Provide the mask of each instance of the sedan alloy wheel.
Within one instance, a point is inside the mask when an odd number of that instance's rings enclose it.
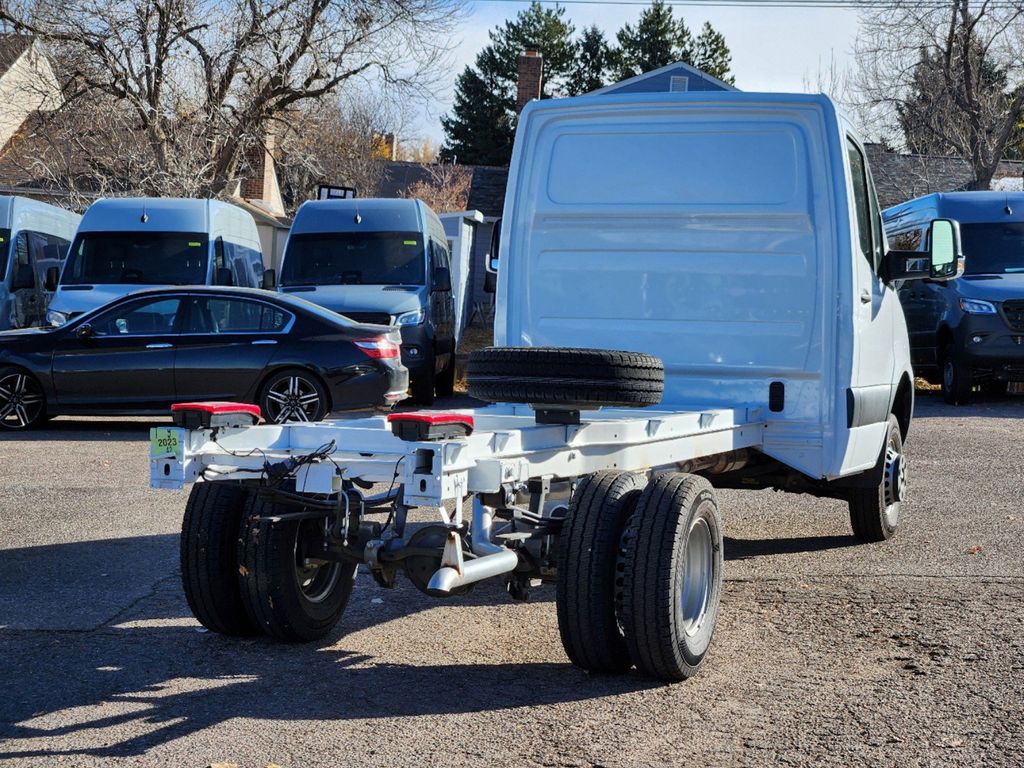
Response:
[[[45,400],[41,387],[33,377],[18,371],[0,375],[0,426],[10,429],[25,429],[37,423],[44,416]]]
[[[281,423],[291,421],[316,421],[323,417],[325,409],[323,395],[320,388],[310,379],[298,373],[288,373],[273,380],[266,389],[262,404],[267,420],[274,423]]]

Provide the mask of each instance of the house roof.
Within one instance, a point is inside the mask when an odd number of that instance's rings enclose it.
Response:
[[[467,165],[462,167],[470,171],[472,175],[467,205],[467,209],[480,211],[487,217],[501,216],[503,207],[508,176],[508,169],[504,167]],[[381,197],[399,197],[417,182],[431,183],[429,166],[413,162],[399,161],[386,161],[384,165],[384,171],[377,193]]]
[[[930,155],[906,154],[888,151],[881,144],[867,144],[865,148],[878,193],[880,206],[884,209],[921,196],[937,192],[951,192],[967,190],[973,177],[970,165],[963,159]],[[1024,162],[1004,160],[1000,163],[996,172],[996,179],[1009,177],[1020,178],[1024,172]]]
[[[29,35],[7,33],[5,34],[0,34],[0,76],[6,73],[9,68],[31,47],[33,41],[33,37]]]
[[[613,92],[623,87],[649,79],[658,77],[674,70],[684,71],[693,77],[700,78],[719,86],[724,90],[731,91],[738,91],[736,87],[721,80],[691,65],[681,61],[672,63],[660,68],[639,74],[631,78],[616,82],[604,87],[590,92],[584,95],[596,95]]]

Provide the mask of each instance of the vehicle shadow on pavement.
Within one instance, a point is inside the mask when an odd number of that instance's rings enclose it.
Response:
[[[0,759],[52,760],[69,754],[106,758],[139,756],[160,745],[214,727],[233,718],[328,721],[485,712],[614,696],[662,685],[635,675],[589,676],[566,662],[499,663],[480,660],[495,656],[469,638],[455,641],[448,635],[461,629],[445,617],[435,621],[438,647],[449,647],[451,663],[392,663],[388,659],[407,652],[400,641],[376,651],[381,626],[442,605],[465,608],[464,620],[474,622],[473,608],[511,605],[500,585],[482,585],[468,595],[440,603],[423,596],[404,580],[393,592],[378,589],[365,572],[359,575],[356,593],[337,630],[323,643],[288,645],[262,638],[229,638],[201,630],[191,619],[176,573],[176,535],[141,537],[139,542],[88,542],[103,560],[115,555],[152,572],[142,595],[101,625],[86,629],[47,630],[62,608],[71,613],[90,603],[105,604],[104,592],[78,568],[67,576],[86,582],[81,592],[55,594],[33,582],[32,569],[46,547],[14,552],[13,564],[0,573],[5,597],[18,593],[35,608],[21,611],[18,625],[4,618],[0,641]],[[536,593],[541,603],[553,599],[553,588]]]
[[[724,557],[725,561],[742,560],[764,556],[816,552],[856,546],[862,543],[852,535],[789,537],[762,539],[738,539],[724,536]]]
[[[61,418],[47,423],[45,426],[25,431],[3,433],[4,442],[88,441],[131,441],[148,440],[150,427],[172,425],[171,419],[131,420],[119,420],[115,418],[110,420],[74,420]]]

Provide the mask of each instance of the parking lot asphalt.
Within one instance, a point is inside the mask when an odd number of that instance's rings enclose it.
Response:
[[[148,488],[147,420],[56,419],[46,431],[0,436],[0,764],[14,766],[91,765],[248,766],[639,766],[643,765],[1022,766],[1024,756],[1024,396],[951,409],[932,394],[920,394],[908,452],[912,463],[911,495],[896,539],[882,545],[856,545],[843,503],[771,492],[720,492],[726,535],[726,585],[714,644],[705,669],[689,682],[664,686],[636,675],[589,676],[568,664],[559,642],[551,587],[539,590],[533,603],[512,603],[498,585],[482,584],[467,597],[432,601],[403,580],[390,592],[361,575],[348,610],[331,638],[319,644],[286,646],[262,639],[229,639],[204,631],[189,614],[178,577],[178,532],[187,493]]]

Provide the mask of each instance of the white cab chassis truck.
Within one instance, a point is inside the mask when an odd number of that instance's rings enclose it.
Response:
[[[948,219],[932,223],[929,252],[888,252],[864,149],[849,124],[825,96],[727,92],[636,95],[532,102],[520,118],[503,216],[495,330],[497,346],[471,356],[470,392],[492,406],[307,424],[259,425],[245,406],[186,403],[175,411],[177,426],[152,431],[152,485],[173,488],[195,482],[184,516],[181,551],[184,588],[193,613],[210,630],[235,635],[265,633],[286,641],[315,641],[330,632],[346,607],[360,563],[382,587],[393,587],[400,573],[431,597],[458,596],[483,579],[500,578],[516,600],[544,582],[556,583],[559,631],[571,662],[591,671],[638,670],[666,681],[689,677],[701,666],[712,640],[722,585],[722,525],[714,488],[776,489],[847,500],[856,537],[881,542],[895,533],[908,477],[903,447],[912,417],[913,387],[907,336],[894,282],[956,275],[959,229]],[[436,523],[410,522],[413,507],[432,509]]]

